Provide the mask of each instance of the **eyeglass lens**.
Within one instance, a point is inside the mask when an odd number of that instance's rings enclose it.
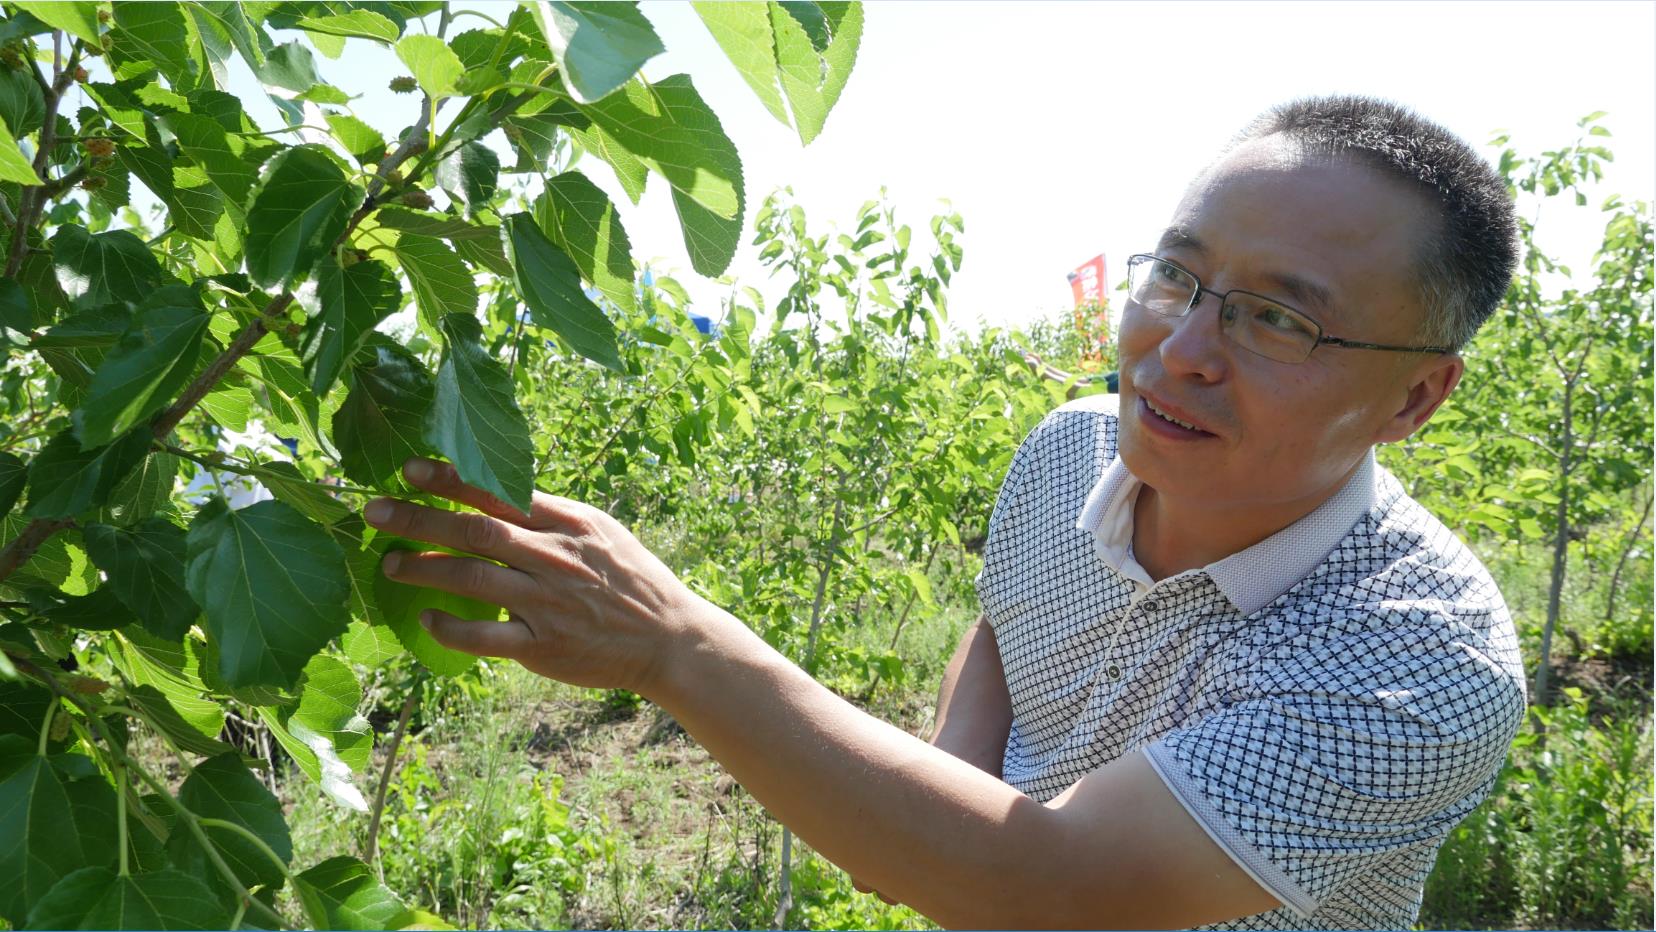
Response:
[[[1246,292],[1231,292],[1220,312],[1220,328],[1240,346],[1267,358],[1288,363],[1304,362],[1318,343],[1319,331],[1315,324],[1291,309]],[[1147,310],[1167,317],[1182,317],[1197,301],[1199,282],[1192,274],[1166,261],[1146,256],[1131,260],[1129,275],[1129,299]]]

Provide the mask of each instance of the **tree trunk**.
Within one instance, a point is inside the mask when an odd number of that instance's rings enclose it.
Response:
[[[1652,505],[1656,500],[1656,494],[1646,500],[1647,501],[1639,522],[1628,536],[1621,550],[1621,554],[1608,589],[1604,619],[1607,623],[1613,619],[1620,578],[1631,553],[1641,536],[1643,529],[1651,514]]]
[[[1553,564],[1549,589],[1547,614],[1541,642],[1539,663],[1535,679],[1533,701],[1534,706],[1548,705],[1548,681],[1551,641],[1560,612],[1561,596],[1567,564],[1567,546],[1569,538],[1569,475],[1571,468],[1572,423],[1571,419],[1573,383],[1566,383],[1563,401],[1559,496],[1556,512],[1556,530],[1553,551]]]

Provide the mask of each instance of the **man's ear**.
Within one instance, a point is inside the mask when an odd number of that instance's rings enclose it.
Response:
[[[1398,442],[1410,436],[1424,425],[1458,385],[1465,368],[1464,360],[1457,354],[1450,353],[1435,357],[1427,365],[1411,370],[1402,406],[1383,424],[1377,435],[1377,442]]]

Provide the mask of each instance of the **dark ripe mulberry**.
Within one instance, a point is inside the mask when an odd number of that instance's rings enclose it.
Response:
[[[86,83],[89,79],[89,74],[84,67],[77,66],[74,73],[74,78],[77,83]]]
[[[430,195],[423,191],[414,188],[404,193],[401,199],[403,204],[418,209],[429,209],[433,206],[434,202]]]
[[[100,158],[107,158],[115,154],[116,144],[112,139],[100,137],[94,137],[83,140],[83,145],[88,154]]]
[[[397,93],[410,93],[417,89],[417,83],[413,77],[409,76],[399,76],[391,79],[389,86],[390,90]]]

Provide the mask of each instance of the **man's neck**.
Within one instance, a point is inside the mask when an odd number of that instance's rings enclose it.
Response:
[[[1178,500],[1160,494],[1148,484],[1142,485],[1133,506],[1133,556],[1155,582],[1185,571],[1203,567],[1255,545],[1311,513],[1340,490],[1361,465],[1361,459],[1335,483],[1304,498],[1285,503],[1224,509],[1207,502]]]

